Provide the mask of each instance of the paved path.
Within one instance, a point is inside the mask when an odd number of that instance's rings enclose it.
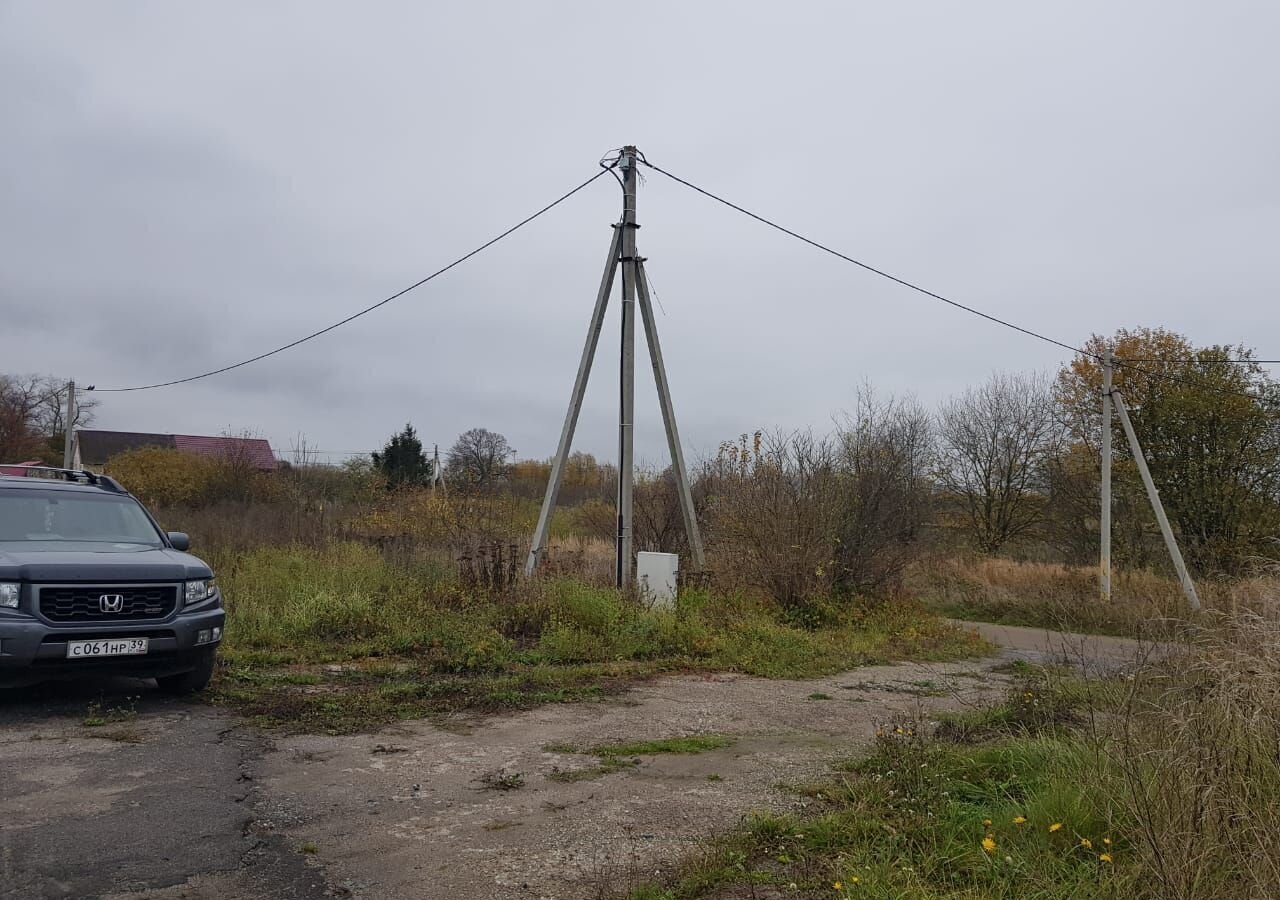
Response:
[[[818,680],[772,681],[733,675],[667,677],[648,682],[610,702],[548,706],[519,714],[453,722],[448,730],[417,722],[369,736],[266,736],[204,706],[163,699],[139,682],[121,681],[104,692],[62,687],[0,699],[0,898],[70,897],[309,900],[334,896],[495,900],[499,898],[590,898],[655,874],[752,809],[789,807],[800,801],[787,787],[822,776],[832,758],[855,753],[879,725],[982,702],[1003,690],[1008,677],[992,670],[1011,658],[1051,661],[1064,655],[1111,667],[1132,658],[1132,643],[984,625],[975,628],[1006,648],[998,658],[957,664],[877,666]],[[656,739],[689,734],[721,734],[734,738],[730,747],[698,755],[641,757],[637,766],[609,774],[592,773],[597,759],[579,751],[601,743]]]

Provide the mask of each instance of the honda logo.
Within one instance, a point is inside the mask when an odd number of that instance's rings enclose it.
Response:
[[[123,610],[124,602],[124,596],[119,594],[104,594],[99,597],[100,610],[104,613],[118,613]]]

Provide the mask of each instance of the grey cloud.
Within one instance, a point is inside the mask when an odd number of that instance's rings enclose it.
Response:
[[[1274,242],[1280,213],[1280,126],[1271,113],[1280,66],[1271,46],[1280,11],[1266,3],[924,5],[653,3],[627,22],[600,4],[257,3],[251,14],[215,4],[10,4],[0,8],[0,246],[0,328],[6,341],[4,371],[56,371],[107,387],[170,379],[226,364],[292,339],[387,295],[470,249],[588,175],[600,152],[632,140],[656,162],[871,263],[1069,342],[1122,326],[1163,323],[1203,341],[1244,341],[1280,358]],[[607,179],[480,257],[338,332],[252,366],[189,386],[101,397],[103,426],[178,431],[256,430],[284,447],[300,432],[326,450],[372,449],[408,419],[441,444],[475,424],[503,431],[523,454],[543,456],[553,449],[619,198]],[[938,305],[742,219],[652,173],[640,192],[640,242],[665,311],[658,318],[685,439],[699,451],[754,427],[826,425],[866,377],[885,391],[915,391],[926,404],[997,369],[1053,369],[1065,354]],[[615,452],[617,322],[614,308],[582,418],[579,446],[609,459]],[[646,460],[666,457],[647,367],[640,357],[637,444]]]

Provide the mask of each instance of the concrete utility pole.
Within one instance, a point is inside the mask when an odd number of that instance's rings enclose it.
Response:
[[[659,343],[642,260],[636,253],[636,196],[638,151],[633,145],[622,148],[614,165],[621,171],[624,198],[621,220],[616,224],[569,403],[524,572],[531,576],[546,549],[551,519],[553,515],[613,285],[619,266],[622,271],[622,340],[620,358],[619,465],[615,574],[619,588],[628,585],[632,579],[633,519],[635,311],[638,297],[662,410],[682,512],[695,567],[705,567],[703,550],[662,354]]]
[[[1195,586],[1190,577],[1152,478],[1141,447],[1130,420],[1126,406],[1120,393],[1113,389],[1112,394],[1116,410],[1123,427],[1153,510],[1161,530],[1168,551],[1178,576],[1183,590],[1192,609],[1199,610],[1201,606]]]
[[[443,493],[447,495],[447,491],[439,454],[438,443],[433,446],[433,454],[432,471],[430,483],[433,491],[438,485]]]
[[[525,569],[526,576],[532,575],[547,544],[550,520],[554,510],[589,378],[617,268],[621,247],[622,229],[615,225],[614,233],[585,342],[556,454],[553,461],[546,492]]]
[[[688,478],[656,326],[643,259],[638,261],[638,287],[640,306],[645,328],[647,342],[664,423],[680,505],[692,556],[697,570],[705,569],[704,553]]]
[[[1109,348],[1104,353],[1101,442],[1101,501],[1100,524],[1100,592],[1103,602],[1109,602],[1112,597],[1111,587],[1112,489],[1112,413],[1113,351]]]
[[[631,580],[633,505],[635,305],[637,280],[636,237],[636,210],[637,164],[635,146],[626,146],[622,150],[618,165],[623,172],[623,214],[621,226],[622,308],[620,370],[619,467],[617,515],[616,585],[625,588]]]
[[[64,446],[63,469],[71,469],[74,462],[74,442],[75,398],[75,381],[68,381],[66,408],[64,427]]]

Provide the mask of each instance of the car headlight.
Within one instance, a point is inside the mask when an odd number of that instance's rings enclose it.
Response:
[[[0,608],[10,608],[15,609],[19,606],[20,590],[20,585],[17,583],[0,583]]]
[[[216,584],[214,579],[204,579],[186,582],[184,607],[188,608],[201,605],[214,597],[216,593]]]

